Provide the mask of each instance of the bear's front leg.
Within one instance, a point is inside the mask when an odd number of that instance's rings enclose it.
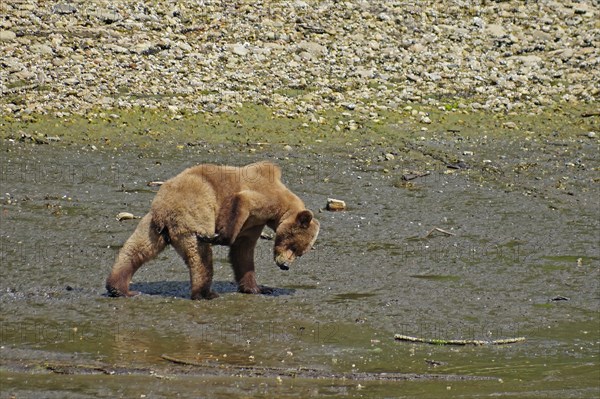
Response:
[[[264,226],[256,226],[254,228],[244,231],[231,246],[229,256],[234,272],[239,292],[251,294],[270,293],[269,289],[262,290],[257,284],[255,276],[254,253],[256,244]]]

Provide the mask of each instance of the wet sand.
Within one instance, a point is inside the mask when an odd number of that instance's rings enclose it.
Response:
[[[218,118],[171,120],[125,113],[119,121],[38,118],[35,122],[2,124],[2,196],[0,305],[2,309],[1,361],[2,397],[28,397],[43,391],[47,397],[169,397],[173,395],[219,397],[361,397],[439,397],[449,392],[465,396],[507,394],[552,397],[596,397],[600,392],[598,381],[599,228],[598,161],[597,117],[581,117],[586,110],[569,110],[545,117],[440,114],[430,113],[434,123],[425,130],[401,116],[339,132],[330,126],[307,132],[297,120],[269,119],[252,114]],[[107,298],[103,285],[119,247],[135,228],[136,220],[117,222],[116,215],[123,211],[144,215],[157,188],[147,186],[148,181],[164,180],[193,164],[207,162],[241,165],[260,159],[274,160],[282,167],[284,182],[317,212],[323,228],[315,249],[285,273],[272,263],[272,241],[260,240],[256,256],[259,283],[275,288],[273,295],[248,296],[236,293],[225,248],[215,249],[215,290],[222,295],[215,301],[190,301],[187,269],[178,256],[170,249],[136,273],[132,287],[144,294],[130,299]],[[524,343],[458,347],[393,341],[396,333],[425,338],[492,340],[524,336]],[[323,210],[329,196],[346,201],[349,210],[335,213]]]

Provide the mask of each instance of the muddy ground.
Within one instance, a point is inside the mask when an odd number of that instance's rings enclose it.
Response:
[[[344,114],[317,128],[292,119],[271,119],[265,110],[249,107],[234,116],[190,116],[177,120],[151,113],[133,112],[87,120],[38,117],[27,123],[4,121],[1,126],[1,261],[0,300],[2,320],[0,357],[1,397],[73,397],[439,397],[448,393],[468,397],[504,394],[534,397],[597,397],[599,393],[599,185],[598,118],[593,109],[559,109],[537,116],[502,116],[430,111],[431,125],[414,124],[409,114],[353,124]],[[316,248],[285,273],[272,263],[271,241],[261,240],[256,254],[259,283],[275,288],[273,295],[248,296],[236,293],[225,248],[215,249],[215,290],[222,295],[214,301],[190,301],[187,269],[170,248],[135,275],[133,287],[144,295],[126,300],[105,297],[104,282],[119,248],[135,227],[136,220],[116,221],[119,211],[144,215],[157,189],[146,183],[169,178],[190,165],[207,162],[241,165],[261,159],[275,160],[282,167],[285,183],[315,211],[323,226]],[[456,346],[395,342],[394,333],[430,339],[494,340],[524,336],[525,342],[506,345]],[[329,196],[347,201],[348,210],[334,213],[323,210]]]

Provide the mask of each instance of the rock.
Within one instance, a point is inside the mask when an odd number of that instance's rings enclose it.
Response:
[[[299,54],[299,55],[302,60],[307,61],[311,61],[316,60],[315,56],[312,54],[305,51]]]
[[[246,56],[249,52],[249,50],[245,45],[241,44],[234,44],[234,45],[230,47],[230,51],[234,54],[241,56]]]
[[[421,116],[421,117],[419,121],[422,123],[427,124],[431,124],[432,122],[432,120],[426,115]]]
[[[144,43],[139,43],[134,46],[130,51],[137,54],[143,55],[147,55],[153,53],[155,48],[153,44],[149,42],[142,42]]]
[[[298,44],[298,48],[307,52],[315,56],[319,56],[327,54],[328,51],[326,47],[318,43],[314,42],[307,42],[305,41]]]
[[[52,9],[54,13],[62,15],[77,13],[77,8],[74,6],[70,4],[61,3],[61,4],[54,5]]]
[[[505,28],[500,25],[494,24],[491,24],[487,25],[485,30],[490,36],[498,38],[505,36],[507,34]]]
[[[346,210],[346,203],[342,200],[335,199],[331,198],[328,198],[327,202],[326,209],[330,211],[341,211]]]
[[[358,67],[355,72],[355,74],[361,78],[365,79],[372,78],[375,76],[375,70],[371,68],[368,68]]]
[[[15,40],[17,36],[15,32],[6,30],[0,30],[0,41],[10,41]]]
[[[562,50],[559,56],[563,61],[572,58],[575,53],[575,52],[572,48],[569,48]]]
[[[138,217],[135,217],[132,213],[126,212],[120,212],[116,217],[117,220],[119,221],[136,219]]]
[[[11,75],[11,77],[13,77],[19,80],[30,80],[37,76],[36,75],[34,72],[27,70],[22,70]]]
[[[63,82],[65,85],[72,86],[78,85],[80,82],[80,80],[75,77],[71,77],[71,78],[64,79]]]
[[[126,54],[130,52],[127,48],[114,44],[110,43],[104,46],[104,49],[111,52],[116,53],[122,54]]]
[[[99,19],[103,22],[107,24],[111,24],[119,21],[122,19],[119,13],[115,11],[111,10],[101,10],[94,12],[93,12],[89,14]]]
[[[35,44],[31,46],[30,45],[30,50],[34,53],[44,55],[54,54],[53,48],[49,46],[44,44]]]
[[[523,65],[529,66],[540,63],[542,60],[542,58],[536,55],[530,55],[526,56],[516,56],[515,59],[519,60]]]

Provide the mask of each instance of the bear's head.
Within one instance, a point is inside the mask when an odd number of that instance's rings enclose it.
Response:
[[[313,217],[313,213],[306,209],[299,212],[295,215],[283,221],[277,228],[275,233],[274,256],[275,263],[283,270],[288,270],[290,265],[296,258],[301,256],[311,249],[318,236],[320,225],[318,221]]]

